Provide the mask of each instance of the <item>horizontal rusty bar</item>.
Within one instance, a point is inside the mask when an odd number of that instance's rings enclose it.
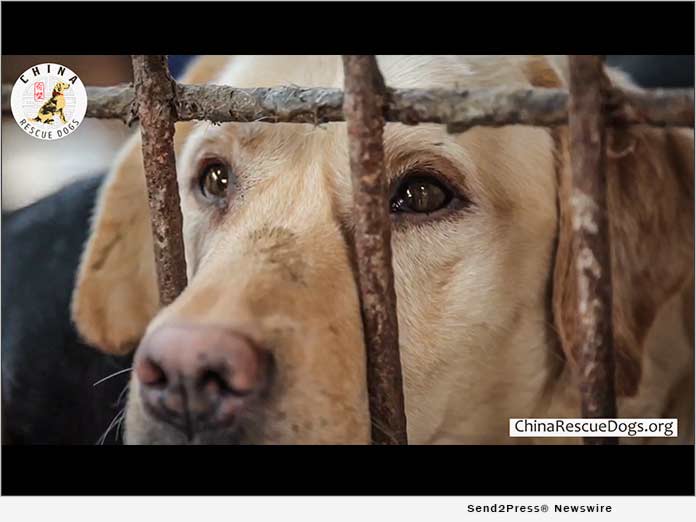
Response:
[[[384,116],[386,122],[399,122],[407,124],[428,123],[446,124],[450,132],[462,132],[474,126],[500,126],[517,124],[535,126],[554,126],[568,124],[568,91],[556,89],[515,89],[499,87],[486,89],[431,90],[415,89],[386,89]],[[343,120],[343,90],[330,88],[308,88],[289,86],[266,88],[241,89],[228,86],[175,84],[176,121],[299,123],[318,124]],[[659,89],[640,91],[625,91],[613,88],[606,95],[607,125],[638,125],[694,127],[694,90],[684,89]],[[133,104],[135,96],[132,86],[122,85],[113,87],[88,87],[87,117],[117,119],[130,124],[137,116]],[[2,113],[8,112],[11,86],[2,85]]]

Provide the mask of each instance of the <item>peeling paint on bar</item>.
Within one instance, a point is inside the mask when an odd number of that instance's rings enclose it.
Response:
[[[576,257],[575,266],[578,289],[577,315],[578,371],[580,379],[581,407],[583,418],[615,418],[617,413],[614,389],[614,366],[611,271],[608,216],[606,210],[606,178],[605,101],[607,80],[604,76],[602,58],[595,56],[572,56],[570,60],[570,90],[569,113],[570,149],[572,172],[571,214]],[[585,438],[585,444],[617,444],[617,438]]]
[[[143,159],[148,192],[159,293],[161,307],[171,303],[187,285],[186,265],[182,232],[183,219],[180,204],[173,142],[175,115],[172,103],[174,96],[173,81],[169,73],[166,56],[160,55],[132,55],[138,114],[141,128]]]
[[[358,284],[363,318],[364,336],[367,353],[367,377],[373,444],[407,444],[407,436],[399,345],[391,245],[391,230],[384,160],[383,137],[383,121],[384,83],[373,55],[348,55],[343,57],[345,77],[345,109],[354,203],[355,231],[354,243],[358,268]]]

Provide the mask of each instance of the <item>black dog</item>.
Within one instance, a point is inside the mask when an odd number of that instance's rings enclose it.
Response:
[[[131,366],[130,358],[118,358],[105,355],[80,342],[70,319],[70,300],[80,256],[87,237],[89,221],[101,177],[78,182],[26,208],[3,216],[2,237],[2,444],[112,444],[120,441],[117,416],[125,402],[125,393],[120,397],[129,379],[128,371],[95,385],[100,379]]]

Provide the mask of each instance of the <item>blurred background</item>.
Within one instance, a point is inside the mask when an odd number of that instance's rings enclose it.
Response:
[[[36,140],[23,132],[10,114],[2,117],[2,211],[7,212],[27,205],[77,179],[105,172],[121,145],[137,127],[130,129],[119,121],[85,119],[79,131],[60,140],[48,142]],[[33,65],[47,62],[60,63],[77,72],[86,86],[106,86],[133,81],[129,55],[46,55],[16,56],[2,56],[1,77],[4,84],[13,84],[21,73]],[[694,55],[611,55],[606,58],[608,63],[629,73],[640,86],[647,87],[692,87],[694,83]],[[195,56],[169,56],[171,72],[176,77],[180,76],[187,64]]]
[[[118,120],[101,120],[86,118],[79,131],[57,141],[40,141],[28,135],[18,126],[10,113],[2,117],[1,137],[2,145],[2,211],[6,212],[28,205],[78,179],[106,172],[120,146],[137,127],[129,128]],[[2,83],[12,85],[22,73],[30,67],[40,63],[58,63],[64,65],[77,73],[85,86],[109,86],[133,81],[130,55],[36,55],[26,56],[12,55],[2,57],[1,73]],[[170,68],[175,77],[179,76],[193,56],[169,56]]]

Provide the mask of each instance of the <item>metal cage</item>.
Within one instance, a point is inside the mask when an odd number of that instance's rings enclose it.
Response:
[[[173,139],[176,121],[249,122],[253,121],[320,124],[335,121],[346,121],[356,221],[354,246],[358,267],[358,283],[367,352],[369,405],[373,423],[372,444],[407,444],[407,439],[390,239],[391,233],[386,191],[382,137],[385,121],[412,125],[425,122],[445,124],[450,133],[461,132],[474,126],[532,125],[537,126],[569,126],[571,168],[571,199],[585,204],[566,203],[574,228],[574,251],[590,257],[593,263],[576,263],[575,280],[590,291],[579,294],[576,310],[578,318],[578,366],[583,418],[617,417],[614,387],[614,356],[612,336],[612,292],[608,221],[606,213],[605,127],[635,125],[694,127],[693,91],[681,90],[622,91],[607,85],[602,56],[569,56],[570,79],[569,90],[547,89],[471,89],[449,90],[391,89],[385,85],[374,55],[343,55],[345,77],[344,90],[294,87],[242,89],[226,86],[181,85],[171,78],[165,55],[133,55],[134,85],[88,89],[87,117],[120,119],[128,124],[138,119],[140,124],[161,306],[172,302],[187,285]],[[616,444],[616,438],[585,438],[585,443]]]

